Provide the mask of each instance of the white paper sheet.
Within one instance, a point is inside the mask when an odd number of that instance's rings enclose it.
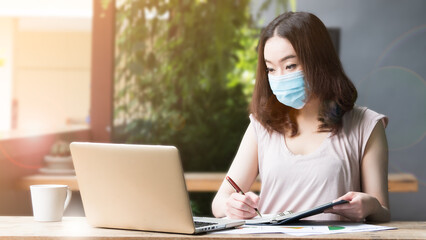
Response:
[[[280,233],[292,235],[296,236],[319,235],[326,234],[349,233],[371,231],[378,231],[396,229],[395,227],[380,226],[368,224],[356,223],[337,223],[332,225],[328,224],[323,225],[317,224],[311,225],[307,224],[299,225],[288,225],[272,226],[246,225],[233,229],[221,231],[213,232],[210,234],[255,234],[276,233]]]

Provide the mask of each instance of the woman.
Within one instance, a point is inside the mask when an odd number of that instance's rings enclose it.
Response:
[[[250,122],[228,174],[247,195],[238,194],[225,180],[222,184],[212,203],[213,214],[217,217],[248,219],[257,215],[254,208],[258,208],[261,213],[275,213],[287,210],[302,211],[335,200],[346,199],[349,203],[338,205],[325,211],[332,214],[321,214],[308,218],[317,220],[390,221],[387,182],[388,155],[387,142],[384,129],[387,123],[387,117],[365,108],[354,106],[357,96],[357,91],[344,72],[324,24],[313,14],[301,12],[288,12],[277,17],[262,32],[258,47],[258,61],[256,82],[251,105]],[[248,191],[259,174],[262,182],[260,196]]]

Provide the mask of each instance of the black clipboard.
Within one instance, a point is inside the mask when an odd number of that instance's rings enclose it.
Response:
[[[251,220],[246,220],[246,224],[249,225],[257,225],[261,224],[274,225],[280,225],[288,223],[292,223],[297,221],[303,218],[311,216],[318,214],[323,213],[325,209],[327,209],[337,205],[348,203],[348,201],[346,200],[339,200],[341,201],[334,202],[330,202],[313,208],[308,210],[295,213],[294,213],[287,211],[270,216],[266,217],[250,219]]]

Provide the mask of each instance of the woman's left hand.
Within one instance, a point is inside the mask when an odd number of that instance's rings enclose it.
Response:
[[[349,203],[337,205],[324,211],[326,213],[332,213],[337,214],[349,219],[349,220],[359,222],[364,221],[365,218],[375,212],[381,205],[377,199],[370,195],[365,193],[359,192],[349,192],[334,201],[345,200],[349,201]]]

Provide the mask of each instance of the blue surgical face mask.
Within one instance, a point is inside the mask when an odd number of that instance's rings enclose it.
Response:
[[[273,93],[277,98],[279,102],[283,104],[296,109],[300,109],[304,107],[306,97],[304,76],[302,71],[295,71],[297,72],[290,73],[283,75],[278,76],[268,75],[269,82],[271,89]]]

